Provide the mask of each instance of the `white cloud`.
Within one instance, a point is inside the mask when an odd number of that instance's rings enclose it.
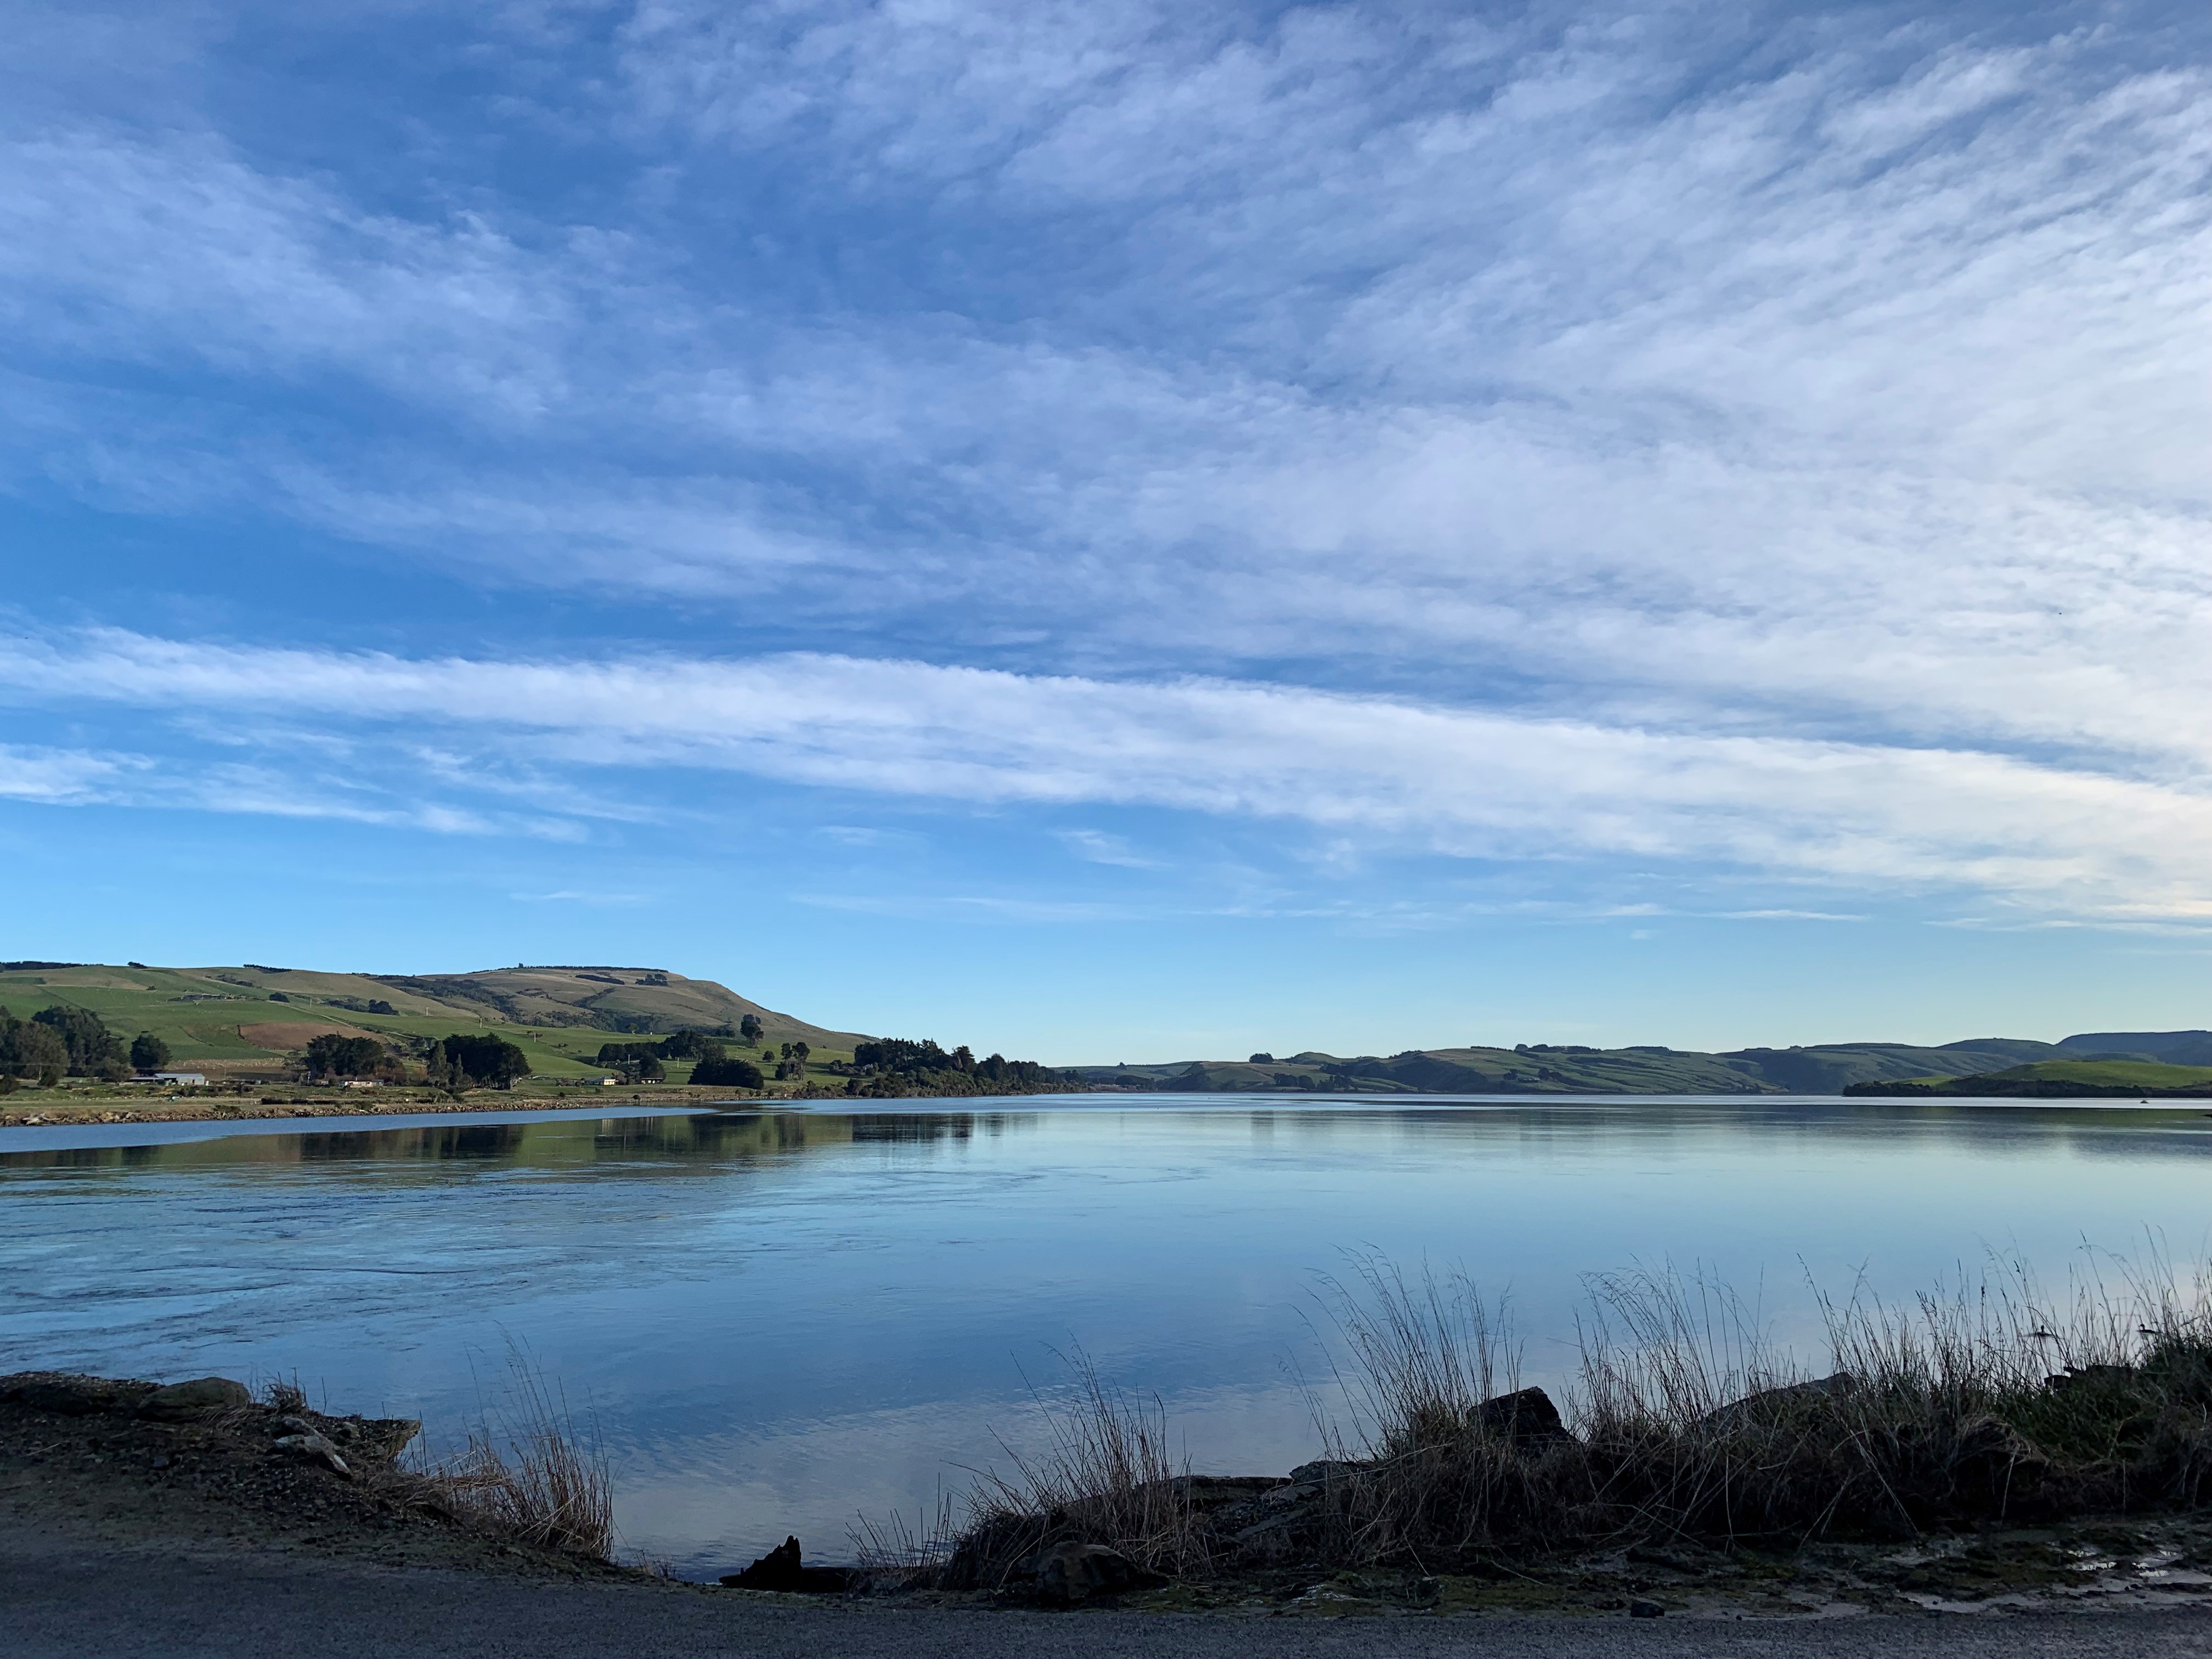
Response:
[[[106,756],[33,746],[0,744],[0,797],[52,804],[85,804],[112,799],[131,773],[143,769],[150,763],[137,757]]]
[[[2130,62],[2124,26],[2038,38],[1924,16],[1901,33],[1755,12],[1746,70],[1708,8],[1529,9],[1501,21],[1322,5],[1263,16],[1204,7],[647,1],[566,111],[572,142],[614,169],[648,155],[656,178],[580,224],[517,193],[424,187],[411,217],[347,175],[191,122],[13,121],[0,191],[0,319],[38,354],[0,398],[15,475],[135,511],[276,512],[456,570],[773,605],[792,628],[1033,671],[1014,675],[821,655],[732,666],[698,661],[451,662],[216,651],[113,638],[62,648],[91,696],[522,729],[547,757],[742,768],[801,781],[994,800],[1134,801],[1309,822],[1343,848],[1382,835],[1462,852],[1711,859],[1848,884],[1952,882],[2087,915],[2197,914],[2199,827],[2212,735],[2186,713],[2212,697],[2209,337],[2212,330],[2212,72],[2166,46]],[[93,799],[111,777],[19,768],[31,798]],[[772,176],[817,207],[793,217],[729,181]]]
[[[1135,869],[1159,868],[1161,861],[1138,853],[1125,836],[1092,829],[1076,828],[1056,830],[1054,835],[1075,856],[1089,862]]]
[[[397,726],[417,743],[423,721],[526,744],[573,765],[724,768],[814,785],[972,802],[1146,805],[1315,825],[1466,856],[1533,860],[1628,854],[1644,860],[1707,861],[1873,890],[1966,887],[2034,910],[2145,919],[2212,916],[2212,786],[2096,772],[1982,752],[1615,726],[1278,685],[1202,679],[1137,684],[800,654],[728,663],[678,659],[530,663],[215,647],[106,632],[66,646],[22,641],[0,667],[20,701],[53,695],[167,708],[223,708]]]

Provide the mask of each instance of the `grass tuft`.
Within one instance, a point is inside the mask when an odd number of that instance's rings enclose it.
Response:
[[[606,1460],[580,1435],[562,1391],[519,1350],[511,1350],[502,1398],[487,1419],[471,1430],[459,1455],[422,1473],[436,1494],[458,1516],[520,1541],[601,1561],[610,1559],[613,1544],[611,1480]]]
[[[1031,1457],[1006,1447],[1009,1470],[982,1472],[968,1500],[968,1522],[947,1561],[944,1581],[949,1588],[996,1589],[1042,1550],[1069,1541],[1106,1544],[1146,1570],[1172,1574],[1202,1571],[1207,1565],[1204,1534],[1189,1495],[1187,1462],[1171,1453],[1164,1410],[1157,1398],[1143,1399],[1107,1387],[1089,1356],[1078,1350],[1066,1358],[1073,1385],[1056,1402],[1038,1399],[1048,1426],[1048,1450]]]

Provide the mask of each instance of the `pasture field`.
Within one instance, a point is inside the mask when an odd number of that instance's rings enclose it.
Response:
[[[2150,1088],[2180,1088],[2212,1085],[2212,1066],[2173,1065],[2132,1060],[2042,1060],[1989,1074],[2002,1080],[2044,1081],[2100,1087]]]
[[[250,967],[186,969],[85,964],[0,969],[0,1006],[21,1018],[59,1002],[88,1009],[126,1041],[148,1031],[168,1044],[173,1065],[219,1076],[252,1075],[263,1061],[272,1073],[292,1065],[312,1036],[325,1031],[368,1036],[410,1049],[410,1039],[436,1039],[456,1034],[496,1036],[520,1048],[536,1075],[598,1079],[611,1074],[593,1060],[603,1043],[654,1042],[657,1034],[565,1022],[589,1016],[590,1009],[545,997],[544,1006],[565,1016],[562,1023],[540,1024],[507,1016],[496,1006],[470,1000],[445,1000],[369,975]],[[719,998],[751,1008],[714,982],[654,975],[677,981],[667,988],[643,982],[620,988],[625,1015],[667,1022],[714,1010]],[[778,1015],[764,1018],[768,1047],[811,1032],[809,1081],[833,1082],[824,1065],[852,1059],[850,1036]],[[466,991],[489,981],[488,995],[514,1002],[499,988],[523,971],[510,969],[458,981]],[[690,1062],[669,1061],[667,1083],[678,1085],[690,1076]],[[666,988],[675,1014],[656,1008],[652,999]],[[763,1054],[732,1042],[731,1051],[761,1060]],[[561,970],[576,980],[601,972]],[[389,1013],[368,1012],[378,1002],[394,1010]]]

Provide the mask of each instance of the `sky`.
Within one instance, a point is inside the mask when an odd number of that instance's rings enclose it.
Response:
[[[1545,1041],[1707,1047],[2212,1025],[2212,13],[2188,5],[1307,5],[805,1],[15,4],[0,106],[0,957],[431,972],[549,961],[672,968],[821,1024],[1066,1062]]]

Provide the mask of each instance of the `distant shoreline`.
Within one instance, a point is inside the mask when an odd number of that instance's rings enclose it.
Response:
[[[325,1102],[168,1099],[118,1105],[112,1098],[29,1103],[0,1110],[0,1130],[229,1121],[244,1126],[363,1118],[465,1116],[583,1110],[617,1117],[630,1111],[824,1111],[866,1115],[948,1108],[966,1102],[965,1110],[1004,1110],[1011,1101],[1084,1102],[1105,1108],[1114,1097],[1179,1096],[1176,1090],[1096,1090],[1046,1096],[915,1095],[880,1098],[821,1094],[734,1097],[724,1091],[678,1089],[579,1091],[560,1095],[486,1092],[465,1098],[337,1099]],[[1401,1110],[1440,1109],[1469,1100],[1502,1106],[1559,1108],[1628,1100],[1652,1105],[1717,1102],[1773,1109],[1800,1103],[1847,1105],[1932,1101],[1955,1104],[2118,1107],[2137,1103],[2170,1109],[2212,1097],[2145,1095],[2136,1091],[2053,1095],[2024,1093],[1975,1095],[1931,1091],[1869,1091],[1848,1096],[1566,1094],[1544,1096],[1218,1092],[1200,1097],[1207,1104],[1254,1110],[1291,1109],[1304,1102]]]

